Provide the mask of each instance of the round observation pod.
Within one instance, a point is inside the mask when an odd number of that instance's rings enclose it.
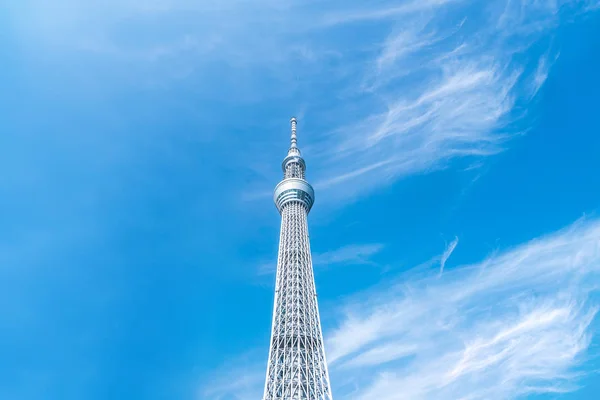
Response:
[[[309,213],[314,203],[314,190],[310,184],[303,179],[295,178],[289,178],[283,180],[276,186],[273,199],[280,213],[285,205],[291,202],[301,202]]]
[[[304,160],[300,155],[295,154],[291,154],[287,156],[286,156],[282,163],[282,168],[283,172],[285,172],[288,164],[291,163],[297,163],[301,166],[302,170],[306,170],[306,164]]]

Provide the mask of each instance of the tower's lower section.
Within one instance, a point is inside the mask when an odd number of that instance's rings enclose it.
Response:
[[[308,208],[303,200],[286,202],[280,209],[282,216],[272,331],[264,396],[264,400],[332,400],[319,316],[310,249],[307,221]]]

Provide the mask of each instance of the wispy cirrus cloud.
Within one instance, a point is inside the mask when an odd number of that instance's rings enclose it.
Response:
[[[266,357],[264,362],[254,361],[261,358],[256,354],[251,352],[230,360],[219,368],[205,380],[197,392],[195,399],[200,400],[248,400],[261,398],[262,394],[262,386],[264,383],[266,375]]]
[[[365,13],[365,19],[378,18],[388,23],[389,33],[364,69],[362,84],[352,83],[360,88],[358,99],[371,98],[369,111],[333,131],[322,147],[333,150],[321,153],[321,170],[329,172],[319,177],[318,187],[335,189],[328,194],[332,198],[357,196],[407,175],[423,173],[447,166],[451,160],[480,158],[496,154],[506,148],[508,140],[529,128],[523,121],[528,103],[543,85],[557,56],[550,56],[547,51],[538,52],[532,45],[552,36],[558,26],[571,20],[597,1],[578,2],[566,1],[550,2],[497,0],[483,4],[469,1],[430,1],[416,13],[411,12],[410,1],[397,8],[376,10]],[[351,24],[356,19],[349,17],[341,20]]]
[[[333,376],[344,374],[359,385],[360,390],[351,397],[361,399],[398,399],[397,393],[413,399],[465,399],[512,398],[529,392],[544,393],[575,391],[582,370],[578,369],[586,358],[592,335],[590,325],[599,308],[589,294],[598,288],[593,284],[600,270],[600,222],[582,220],[564,230],[494,255],[479,263],[454,269],[440,277],[433,275],[416,278],[409,273],[387,289],[364,293],[346,305],[342,324],[327,336],[327,348]],[[354,384],[345,390],[355,390]]]
[[[440,258],[440,273],[443,273],[445,266],[445,265],[447,261],[454,251],[459,241],[458,237],[455,237],[455,239],[449,243]]]
[[[463,0],[422,0],[420,1],[410,0],[408,1],[389,2],[382,4],[374,4],[367,8],[365,7],[350,9],[344,8],[326,14],[319,22],[325,26],[338,25],[368,21],[388,19],[433,9],[440,6],[450,3],[462,1]]]
[[[335,250],[315,254],[313,258],[313,263],[316,265],[320,265],[327,266],[337,264],[374,264],[372,257],[383,250],[384,246],[383,244],[376,243],[374,244],[360,244],[348,245]]]
[[[554,55],[556,56],[550,56],[550,54],[547,54],[539,58],[538,64],[531,81],[531,96],[535,96],[541,88],[548,77],[550,69],[552,65],[558,58],[559,54]]]

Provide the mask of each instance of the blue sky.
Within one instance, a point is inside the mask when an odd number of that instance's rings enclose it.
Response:
[[[316,188],[316,203],[309,218],[316,277],[333,392],[336,399],[594,399],[597,392],[600,262],[599,175],[600,1],[516,0],[324,1],[224,0],[218,4],[191,0],[55,0],[9,0],[0,7],[0,210],[0,399],[135,399],[247,400],[261,397],[268,352],[279,219],[271,197],[288,144],[290,116],[298,116],[299,143],[307,162],[307,176]]]

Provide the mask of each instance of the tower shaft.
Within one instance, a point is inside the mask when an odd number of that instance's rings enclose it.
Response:
[[[274,199],[282,217],[276,279],[274,307],[271,338],[264,395],[263,400],[332,400],[319,315],[309,240],[307,217],[314,201],[314,191],[305,179],[305,164],[296,145],[296,121],[292,118],[292,138],[289,152],[283,163],[284,179],[276,186]]]

